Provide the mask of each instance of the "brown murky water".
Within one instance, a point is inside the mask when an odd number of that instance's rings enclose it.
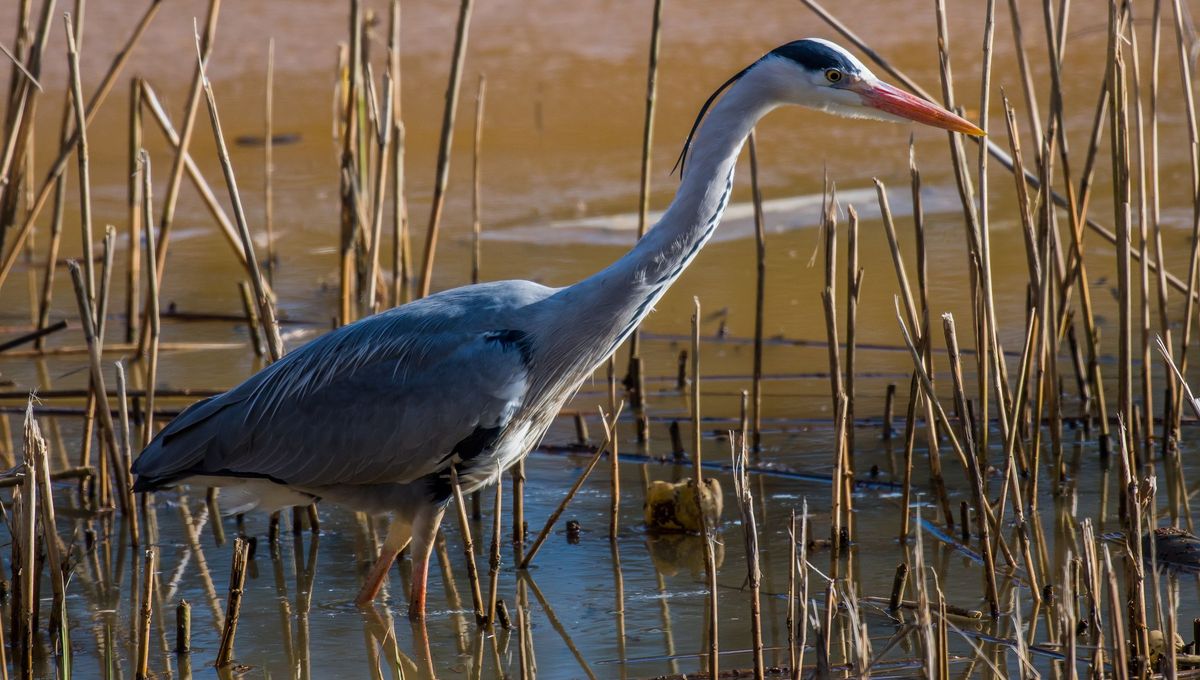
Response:
[[[652,2],[480,1],[473,22],[434,289],[462,285],[469,275],[471,93],[478,73],[489,79],[483,157],[483,279],[523,278],[561,286],[605,265],[633,242],[648,40]],[[609,480],[602,464],[567,512],[584,527],[578,545],[554,534],[526,578],[537,668],[544,677],[642,677],[701,669],[706,595],[699,538],[649,538],[641,528],[642,478],[678,478],[686,469],[623,464],[622,531],[615,546],[606,541]],[[267,38],[276,39],[276,131],[300,138],[275,151],[275,220],[279,257],[275,286],[293,347],[327,328],[337,304],[338,163],[331,127],[336,44],[346,37],[347,3],[309,1],[225,3],[210,71],[228,137],[261,134]],[[932,310],[969,319],[965,233],[943,133],[785,110],[771,116],[758,130],[763,195],[767,200],[819,196],[824,170],[863,216],[860,257],[866,273],[858,311],[857,415],[878,420],[887,384],[906,385],[911,367],[894,318],[895,278],[871,189],[872,176],[888,182],[908,257],[912,251],[906,142],[913,133],[926,189]],[[364,677],[392,675],[377,639],[379,624],[352,605],[367,555],[365,528],[346,512],[322,506],[322,535],[283,541],[276,557],[265,548],[266,517],[247,516],[246,532],[261,539],[242,610],[236,656],[246,677]],[[749,379],[753,328],[754,242],[735,206],[720,233],[644,325],[653,455],[669,454],[668,423],[687,419],[688,401],[673,388],[676,359],[685,342],[693,295],[703,301],[705,456],[721,463],[730,455],[720,431],[733,426]],[[771,342],[765,347],[764,460],[818,475],[831,473],[832,430],[819,266],[807,266],[819,238],[812,201],[769,213],[765,335],[814,343]],[[807,36],[837,37],[799,2],[668,1],[665,11],[651,207],[666,207],[677,180],[666,173],[701,101],[726,76],[781,42]],[[403,38],[403,113],[408,132],[407,177],[414,234],[424,233],[457,2],[405,2]],[[218,637],[202,574],[206,569],[223,599],[231,550],[217,543],[200,493],[159,497],[162,605],[184,597],[194,604],[192,674],[210,676]],[[472,668],[475,645],[458,527],[446,522],[446,561],[431,573],[428,631],[410,628],[396,582],[378,613],[420,672],[458,678]],[[185,181],[161,297],[182,311],[240,315],[239,269],[192,188]],[[814,479],[782,475],[755,477],[764,572],[764,614],[768,664],[786,664],[787,514],[806,498],[818,520],[828,516],[830,488]],[[938,83],[932,3],[851,1],[836,8],[865,40],[932,91]],[[1165,41],[1161,116],[1164,243],[1169,270],[1184,275],[1191,241],[1187,147],[1173,39]],[[227,350],[163,352],[159,387],[228,388],[258,369],[243,324],[165,320],[163,340],[238,343]],[[178,126],[194,61],[193,17],[204,18],[203,1],[166,2],[127,70],[151,82]],[[1016,351],[1024,333],[1025,261],[1010,174],[992,165],[990,218],[1001,342]],[[1103,64],[1107,5],[1091,0],[1073,6],[1064,84],[1072,148],[1084,148]],[[95,224],[126,229],[126,76],[90,128]],[[859,492],[854,572],[861,595],[886,596],[898,561],[899,493],[886,487]],[[96,678],[104,627],[119,633],[120,673],[130,675],[132,612],[79,576],[69,599],[78,674]],[[727,502],[720,596],[722,667],[749,667],[749,630],[740,521]],[[1114,483],[1099,470],[1094,442],[1085,441],[1073,495],[1056,498],[1045,488],[1044,515],[1058,563],[1066,554],[1062,530],[1075,517],[1092,517],[1103,531],[1116,528],[1115,507],[1100,508],[1101,489]],[[144,3],[96,1],[87,7],[83,79],[89,93]],[[951,35],[958,98],[976,119],[983,3],[951,3]],[[86,387],[86,356],[3,358],[0,369],[12,392]],[[580,471],[583,459],[538,452],[528,458],[527,519],[535,531]],[[981,605],[980,569],[970,558],[929,536],[928,555],[951,602],[968,608]],[[61,31],[56,28],[48,54],[38,138],[38,176],[56,139],[66,68]],[[1115,355],[1115,263],[1110,246],[1090,235],[1087,247],[1096,310]],[[0,294],[0,320],[13,334],[27,330],[42,268],[21,261]],[[880,439],[877,423],[862,421],[856,440],[859,470],[878,466],[882,482],[895,481],[902,453]],[[261,148],[231,149],[252,228],[261,232],[263,164]],[[1006,10],[997,19],[995,81],[1023,108]],[[1048,95],[1040,4],[1024,2],[1026,32],[1044,109]],[[518,672],[516,635],[485,639],[484,675]],[[223,200],[225,195],[207,121],[202,112],[191,154]],[[79,420],[45,416],[61,454],[78,451]],[[161,137],[148,122],[147,143],[160,193],[171,161]],[[1107,155],[1101,156],[1092,216],[1111,223]],[[515,616],[518,577],[507,544],[499,591]],[[53,318],[76,318],[69,278],[59,274]],[[68,201],[63,256],[79,256],[77,201]],[[881,609],[867,608],[875,645],[882,646],[895,629]],[[571,406],[589,412],[606,401],[602,374]],[[199,524],[206,568],[187,542],[179,516],[186,512]],[[173,654],[155,650],[150,666],[161,677],[185,674]],[[552,446],[574,441],[573,424],[561,419],[546,438]],[[0,6],[0,41],[11,35],[16,3]],[[1185,587],[1181,621],[1200,613],[1195,592]],[[992,137],[1004,145],[999,97],[993,96]],[[480,551],[491,531],[487,512],[472,528]],[[955,469],[950,478],[953,503],[970,496]],[[124,309],[115,305],[109,341],[123,334]],[[749,199],[748,173],[741,169],[733,201]],[[55,335],[50,347],[81,343],[74,330]],[[128,584],[128,552],[110,555]],[[307,612],[299,591],[315,566]],[[43,262],[45,229],[34,240],[35,262]],[[83,520],[63,519],[63,535],[84,528]],[[627,425],[621,450],[639,450]],[[925,489],[925,466],[919,458],[916,478]],[[913,650],[896,649],[890,658],[909,659]],[[1145,49],[1150,26],[1137,24]],[[383,17],[386,5],[367,1]]]

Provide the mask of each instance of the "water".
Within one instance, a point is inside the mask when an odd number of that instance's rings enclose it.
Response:
[[[627,216],[636,206],[650,7],[609,2],[571,3],[498,1],[479,3],[473,22],[434,289],[461,285],[469,276],[471,92],[479,72],[489,78],[483,165],[483,279],[523,278],[561,286],[610,262],[634,241]],[[699,539],[649,536],[641,529],[641,481],[689,474],[670,465],[623,463],[621,533],[614,547],[607,540],[609,469],[600,464],[538,556],[526,582],[536,668],[545,677],[645,677],[701,669],[706,599]],[[856,412],[863,420],[855,436],[860,475],[876,465],[884,482],[901,475],[902,442],[880,440],[878,423],[887,384],[898,384],[902,416],[910,367],[894,318],[895,277],[870,188],[873,176],[888,183],[910,272],[914,264],[908,197],[907,137],[913,133],[926,193],[932,311],[955,313],[963,343],[970,343],[965,234],[943,133],[788,110],[771,115],[758,130],[762,191],[768,201],[820,195],[825,170],[860,211],[863,290],[859,303]],[[338,165],[331,129],[335,45],[346,36],[346,5],[309,1],[271,4],[225,3],[210,71],[228,138],[261,133],[267,37],[276,38],[276,131],[300,137],[275,149],[275,226],[280,260],[275,285],[292,347],[327,328],[337,304]],[[380,636],[392,624],[399,649],[420,672],[455,678],[474,668],[475,640],[459,530],[448,517],[445,548],[461,604],[448,602],[442,569],[431,568],[427,631],[409,625],[396,574],[375,619],[351,604],[369,555],[363,527],[348,513],[324,505],[308,612],[299,593],[314,547],[307,533],[298,544],[285,532],[276,562],[266,544],[266,518],[248,515],[245,530],[260,540],[243,603],[235,656],[244,677],[390,677]],[[688,419],[688,401],[674,389],[675,365],[686,336],[693,295],[703,300],[705,458],[727,462],[730,448],[719,432],[736,425],[741,391],[749,387],[753,329],[754,245],[744,221],[735,214],[644,325],[653,456],[669,456],[668,422]],[[832,412],[820,296],[823,271],[807,264],[820,239],[811,214],[787,203],[769,216],[765,336],[812,342],[770,342],[765,349],[763,460],[815,476],[832,473]],[[836,37],[798,2],[727,3],[708,1],[666,4],[651,206],[665,208],[677,180],[666,173],[701,101],[729,74],[777,44],[808,35]],[[192,18],[205,16],[205,2],[167,2],[90,130],[95,224],[125,229],[127,75],[137,73],[154,85],[178,128],[193,66]],[[456,3],[405,3],[403,38],[403,94],[410,214],[419,237],[428,211]],[[192,674],[211,677],[218,636],[204,581],[180,519],[180,505],[205,522],[197,532],[214,589],[224,603],[230,544],[218,545],[200,491],[159,495],[160,610],[183,596],[193,604]],[[161,297],[182,311],[240,315],[239,269],[186,179]],[[754,476],[763,565],[763,612],[768,664],[786,664],[787,515],[807,497],[820,536],[827,526],[831,489],[817,480]],[[1164,253],[1171,272],[1185,274],[1190,245],[1187,139],[1172,39],[1165,39],[1160,116]],[[163,352],[159,388],[228,388],[258,369],[243,324],[166,320],[162,340],[234,343],[225,350]],[[930,8],[851,0],[836,9],[866,41],[930,90],[937,90],[937,59]],[[1011,177],[993,164],[990,177],[993,266],[1001,342],[1018,351],[1024,333],[1025,260]],[[856,492],[856,541],[850,569],[859,596],[886,597],[905,549],[896,541],[901,508],[897,492],[884,488]],[[1057,497],[1045,482],[1040,503],[1054,565],[1066,556],[1070,519],[1090,517],[1099,532],[1117,530],[1115,473],[1103,475],[1093,439],[1085,439],[1070,494]],[[118,632],[121,672],[131,675],[129,561],[113,544],[111,559],[123,575],[120,601],[100,597],[83,570],[68,592],[78,674],[96,677],[104,625]],[[1071,149],[1085,149],[1105,50],[1105,9],[1086,2],[1071,15],[1064,96]],[[740,521],[730,495],[722,524],[719,602],[723,669],[749,667],[749,615]],[[1091,234],[1085,244],[1111,405],[1116,393],[1115,263],[1111,247]],[[0,369],[12,392],[86,387],[86,355],[3,358]],[[527,462],[526,518],[535,532],[582,468],[583,458],[536,452]],[[88,6],[82,79],[89,94],[135,19],[124,2]],[[953,6],[950,20],[958,99],[976,119],[983,7]],[[961,552],[926,535],[927,559],[952,605],[983,609],[981,569]],[[61,31],[56,24],[47,59],[37,137],[38,173],[54,147],[66,71]],[[30,299],[43,270],[20,261],[0,294],[0,321],[11,336],[29,330]],[[237,145],[231,151],[252,229],[262,231],[262,150]],[[995,80],[1023,107],[1006,11],[997,18]],[[1024,1],[1025,32],[1043,109],[1049,99],[1039,5]],[[484,676],[519,671],[516,635],[504,632],[483,647]],[[204,112],[190,153],[223,201],[226,196]],[[153,627],[152,671],[179,676],[169,614]],[[54,460],[78,455],[79,419],[45,417]],[[171,157],[149,120],[146,134],[160,206]],[[1102,149],[1091,216],[1112,223],[1107,152]],[[72,163],[62,254],[79,256],[78,212]],[[518,573],[506,541],[499,592],[516,618]],[[880,607],[863,605],[877,651],[897,629]],[[59,271],[52,319],[77,317],[69,279]],[[602,374],[568,408],[590,413],[607,401]],[[971,497],[965,481],[944,446],[952,505]],[[490,530],[490,492],[483,494],[484,518],[472,524],[481,567]],[[60,490],[61,536],[86,526],[63,510],[74,497],[66,483]],[[116,286],[109,342],[123,334],[123,282]],[[574,441],[572,422],[561,418],[545,440],[552,446]],[[1185,581],[1180,622],[1200,614],[1194,586]],[[991,137],[1005,147],[999,96],[993,96]],[[919,446],[914,480],[929,500],[924,447]],[[585,530],[578,545],[568,543],[562,526],[576,518]],[[749,201],[748,171],[739,172],[733,201]],[[638,452],[631,424],[622,424],[622,452]],[[50,347],[79,344],[77,330],[53,336]],[[839,310],[845,310],[844,255],[839,257]],[[0,6],[0,26],[13,26],[15,6]],[[972,647],[952,633],[952,650],[969,657]],[[916,656],[906,643],[888,653],[891,660]],[[1182,296],[1172,290],[1171,318],[1182,317]],[[34,239],[39,264],[48,236],[43,228]],[[812,563],[828,571],[828,552],[818,552]],[[118,241],[118,277],[124,273],[124,241]],[[140,387],[144,369],[134,364],[130,381]],[[1150,33],[1139,15],[1143,51]],[[1198,473],[1188,448],[1184,468]],[[1155,365],[1156,390],[1166,384]],[[188,400],[162,399],[168,409]]]

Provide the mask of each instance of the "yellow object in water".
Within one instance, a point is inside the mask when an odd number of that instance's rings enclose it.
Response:
[[[703,508],[705,521],[708,526],[718,526],[723,508],[723,496],[719,481],[708,476],[704,480],[699,506],[697,502],[695,481],[690,479],[674,483],[659,481],[652,482],[648,490],[644,507],[644,518],[648,529],[661,532],[698,532],[702,530],[700,508]]]

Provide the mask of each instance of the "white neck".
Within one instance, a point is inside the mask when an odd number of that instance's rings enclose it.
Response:
[[[559,327],[563,335],[588,332],[587,345],[594,345],[600,356],[590,357],[597,362],[602,361],[627,337],[689,264],[714,232],[730,197],[737,158],[747,137],[759,119],[778,105],[778,100],[752,69],[732,86],[710,111],[697,133],[686,159],[682,182],[671,204],[657,224],[628,253],[600,272],[561,291],[555,297],[566,303]],[[600,319],[608,332],[598,334],[595,319]],[[593,321],[582,322],[584,314]]]

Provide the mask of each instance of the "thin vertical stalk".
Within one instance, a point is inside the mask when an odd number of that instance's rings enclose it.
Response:
[[[450,469],[451,484],[462,538],[468,578],[471,587],[473,608],[477,625],[483,625],[489,620],[483,603],[477,565],[475,561],[474,546],[459,478],[456,467],[452,465]]]
[[[480,238],[481,234],[481,170],[482,136],[485,97],[486,93],[486,74],[480,74],[478,79],[475,100],[475,112],[473,133],[472,177],[472,239],[471,284],[477,284],[480,280],[481,250]]]
[[[274,73],[275,67],[275,42],[272,36],[268,41],[268,53],[264,99],[264,196],[264,223],[267,240],[266,274],[270,285],[274,285],[275,262],[274,237],[273,180],[274,173],[273,154]],[[390,120],[381,124],[390,128]],[[381,164],[385,164],[386,160],[380,160]]]
[[[422,275],[418,296],[422,298],[429,294],[432,280],[432,273],[449,171],[450,153],[464,60],[474,0],[461,0],[449,80],[445,100],[433,196],[423,259]]]

